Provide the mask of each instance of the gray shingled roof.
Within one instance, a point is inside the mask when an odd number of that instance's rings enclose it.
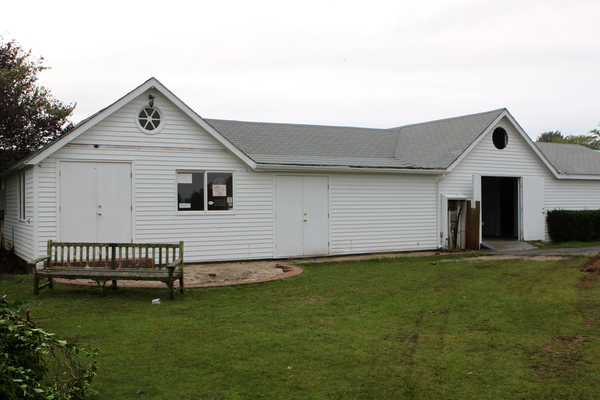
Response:
[[[505,109],[500,109],[476,114],[405,126],[396,129],[400,129],[400,139],[395,154],[397,158],[422,168],[439,168],[443,169],[449,167],[490,125]]]
[[[539,142],[536,145],[553,166],[562,174],[573,175],[600,175],[600,152],[592,150],[583,146],[572,144],[549,143]]]
[[[214,128],[249,157],[260,164],[327,166],[342,166],[380,168],[446,169],[505,109],[499,109],[483,113],[388,129],[379,129],[291,124],[247,122],[205,119]]]

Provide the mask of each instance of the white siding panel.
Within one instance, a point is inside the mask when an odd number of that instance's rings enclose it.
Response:
[[[331,254],[344,254],[395,251],[409,251],[433,249],[437,248],[436,231],[437,216],[436,211],[437,177],[428,176],[365,174],[336,174],[330,176],[331,216]]]
[[[3,235],[4,247],[9,248],[14,247],[14,251],[16,255],[25,260],[30,260],[34,258],[34,224],[35,220],[34,215],[34,175],[33,168],[27,168],[25,171],[25,183],[26,215],[25,220],[19,220],[19,203],[18,184],[19,174],[18,172],[6,178],[6,203],[5,220],[3,224]]]
[[[528,147],[524,140],[505,118],[497,126],[504,128],[508,135],[508,144],[504,149],[500,150],[493,145],[492,138],[492,132],[488,133],[465,157],[441,183],[440,188],[442,194],[460,195],[472,197],[472,175],[477,174],[482,176],[509,177],[533,176],[547,178],[551,176],[539,159]]]
[[[57,179],[56,159],[52,157],[43,161],[38,168],[38,227],[38,245],[36,257],[46,254],[47,250],[46,244],[48,240],[57,240]]]
[[[596,209],[600,209],[600,182],[587,180],[560,180],[554,179],[546,183],[545,191],[546,193],[546,210],[561,209],[573,210]]]

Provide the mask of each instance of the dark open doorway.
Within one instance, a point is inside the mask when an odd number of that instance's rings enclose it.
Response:
[[[511,177],[481,177],[482,203],[482,235],[487,238],[518,239],[519,219],[519,178]]]

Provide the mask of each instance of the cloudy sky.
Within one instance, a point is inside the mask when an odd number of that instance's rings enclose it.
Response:
[[[110,104],[152,76],[159,80],[200,115],[209,118],[387,128],[506,107],[533,139],[544,131],[559,130],[566,135],[586,134],[600,122],[600,0],[460,0],[312,1],[293,2],[260,0],[248,1],[128,1],[35,0],[3,3],[0,17],[0,31],[5,41],[12,38],[38,56],[43,56],[51,69],[42,73],[41,80],[61,102],[77,102],[74,123]]]

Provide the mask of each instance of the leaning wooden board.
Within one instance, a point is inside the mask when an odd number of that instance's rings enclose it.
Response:
[[[38,295],[40,289],[47,287],[53,289],[53,279],[57,278],[70,279],[89,279],[94,281],[100,286],[102,296],[104,296],[106,287],[116,289],[118,280],[129,280],[160,281],[166,284],[170,290],[170,298],[174,299],[174,282],[179,279],[180,287],[180,293],[184,293],[183,244],[183,240],[177,244],[142,244],[120,243],[91,243],[57,242],[48,240],[47,255],[28,263],[33,266],[34,295]],[[35,265],[44,261],[44,269],[38,271]],[[41,279],[48,279],[47,283],[39,285]],[[110,286],[106,285],[109,281],[113,282]]]

